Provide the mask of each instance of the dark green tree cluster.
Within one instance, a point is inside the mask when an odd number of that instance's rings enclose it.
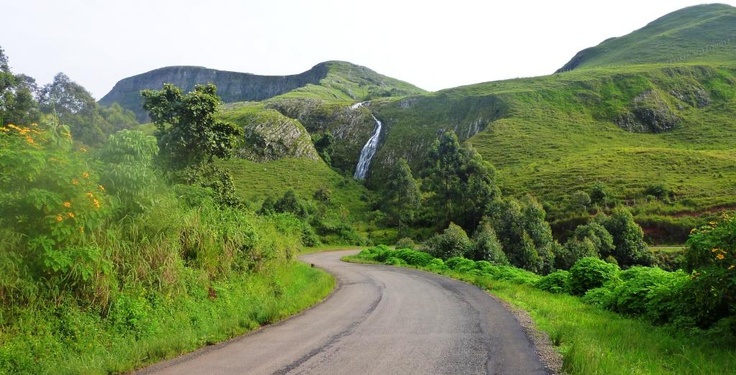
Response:
[[[563,247],[555,240],[542,204],[530,194],[520,199],[502,196],[495,182],[495,171],[493,166],[483,161],[482,157],[470,147],[460,145],[454,132],[444,132],[434,143],[423,179],[416,182],[406,161],[401,158],[391,173],[383,195],[382,208],[390,224],[399,226],[399,238],[406,237],[412,225],[438,225],[445,230],[427,242],[425,248],[436,257],[443,258],[458,256],[500,264],[507,264],[545,275],[557,269],[569,269],[579,260],[586,257],[602,258],[626,268],[635,265],[649,265],[652,261],[644,242],[642,229],[634,221],[630,212],[622,208],[614,209],[609,216],[600,213],[594,220],[578,227]],[[576,203],[580,210],[586,210],[593,204],[605,204],[607,200],[604,186],[598,183],[590,196],[583,192],[576,194]],[[467,233],[474,233],[471,240]]]
[[[461,147],[455,133],[447,130],[435,142],[430,152],[430,159],[431,163],[426,170],[423,186],[430,194],[427,204],[436,214],[434,222],[441,228],[447,227],[449,223],[453,222],[468,230],[473,231],[490,209],[494,201],[500,197],[500,193],[495,183],[495,170],[493,166],[483,161],[482,157],[471,146]]]

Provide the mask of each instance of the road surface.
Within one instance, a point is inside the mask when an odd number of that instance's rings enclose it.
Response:
[[[338,289],[325,302],[293,318],[223,344],[212,346],[182,357],[146,368],[138,374],[464,374],[547,374],[534,348],[513,315],[499,303],[477,287],[422,271],[378,265],[345,264],[338,259],[351,252],[331,252],[306,255],[301,258],[334,274],[338,280]]]

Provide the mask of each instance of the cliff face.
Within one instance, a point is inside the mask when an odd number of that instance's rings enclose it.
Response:
[[[214,70],[201,67],[181,66],[160,68],[149,72],[127,78],[118,82],[111,91],[100,100],[100,104],[107,105],[117,102],[124,108],[131,110],[136,113],[137,120],[144,123],[147,119],[147,115],[142,106],[141,90],[148,89],[161,89],[164,83],[171,83],[181,88],[185,92],[189,92],[198,84],[214,83],[218,89],[218,93],[224,102],[258,101],[270,98],[310,84],[317,84],[328,74],[328,68],[326,64],[322,63],[301,74],[284,76],[261,76],[252,74]]]

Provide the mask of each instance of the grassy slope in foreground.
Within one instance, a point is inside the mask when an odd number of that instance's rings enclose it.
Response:
[[[88,312],[69,306],[26,309],[19,312],[18,321],[26,324],[11,324],[0,331],[0,373],[17,374],[60,373],[98,374],[121,373],[231,338],[299,312],[320,301],[334,289],[334,277],[300,262],[293,261],[269,268],[260,274],[243,275],[211,283],[217,298],[208,298],[206,290],[203,295],[193,294],[170,301],[155,300],[149,301],[143,292],[137,299],[132,297],[123,302],[130,311],[127,324],[145,326],[145,333],[120,331],[113,319],[101,319],[95,312]]]

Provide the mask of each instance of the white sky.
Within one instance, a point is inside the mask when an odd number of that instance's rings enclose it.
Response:
[[[12,71],[35,77],[40,85],[51,82],[56,73],[63,72],[90,91],[95,98],[100,99],[121,79],[165,66],[189,65],[265,75],[284,75],[302,73],[323,60],[342,60],[365,66],[379,73],[406,81],[431,91],[468,84],[512,78],[552,74],[581,49],[595,45],[610,37],[625,35],[672,11],[704,2],[696,0],[543,1],[517,0],[496,1],[488,0],[365,0],[361,1],[315,0],[207,0],[8,0],[1,6],[2,24],[0,44],[9,58]],[[721,1],[736,6],[736,0]]]

